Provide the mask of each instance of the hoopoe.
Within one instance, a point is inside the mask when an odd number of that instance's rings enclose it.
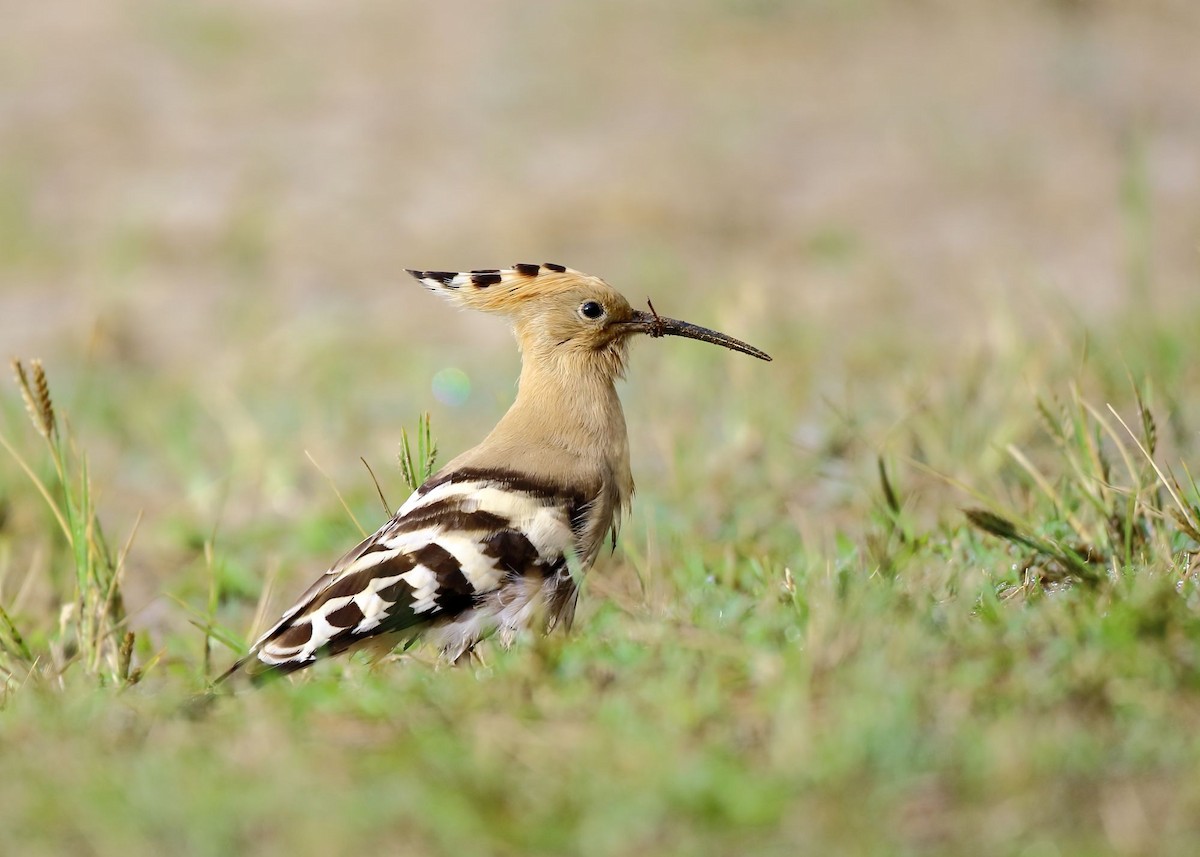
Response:
[[[634,488],[624,413],[613,382],[623,376],[629,341],[635,335],[687,337],[723,346],[769,361],[767,353],[722,333],[634,308],[604,280],[554,264],[517,264],[513,268],[465,272],[407,271],[422,284],[459,305],[506,317],[512,324],[523,360],[516,401],[483,442],[453,459],[412,494],[389,522],[339,559],[221,679],[243,669],[253,677],[303,668],[321,657],[368,646],[381,654],[423,635],[451,662],[464,657],[484,637],[497,631],[506,644],[521,630],[537,622],[547,630],[572,622],[577,596],[576,576],[592,567],[608,535],[615,542],[621,516],[628,509]]]

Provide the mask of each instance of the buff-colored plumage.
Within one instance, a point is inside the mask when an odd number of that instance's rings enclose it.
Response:
[[[558,265],[526,265],[468,272],[409,271],[420,282],[458,305],[505,317],[513,327],[523,358],[516,402],[480,444],[453,459],[412,495],[387,524],[343,557],[305,593],[229,672],[285,672],[304,667],[319,657],[368,645],[384,649],[422,634],[453,661],[469,652],[479,639],[497,630],[504,640],[538,620],[547,628],[571,622],[577,591],[575,576],[593,566],[608,535],[613,538],[634,494],[626,424],[614,382],[623,375],[629,340],[635,334],[684,336],[721,345],[769,360],[763,352],[717,332],[633,309],[623,296],[602,280]]]

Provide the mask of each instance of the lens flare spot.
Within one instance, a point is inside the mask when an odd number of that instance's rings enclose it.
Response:
[[[470,396],[471,388],[471,382],[466,373],[459,369],[452,367],[448,367],[437,372],[433,377],[431,386],[434,397],[441,403],[451,406],[459,406],[465,403]]]

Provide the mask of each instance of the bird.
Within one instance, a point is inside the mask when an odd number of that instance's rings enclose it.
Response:
[[[692,338],[770,361],[767,353],[718,331],[659,315],[648,299],[649,312],[637,310],[605,280],[556,264],[521,264],[508,268],[456,272],[406,269],[420,284],[459,306],[507,318],[516,336],[522,362],[516,397],[508,411],[481,443],[455,457],[416,489],[390,520],[335,562],[215,684],[242,672],[256,682],[305,668],[322,658],[364,648],[381,655],[421,638],[451,664],[470,657],[478,641],[495,633],[506,646],[525,628],[571,626],[581,577],[594,565],[607,539],[615,546],[621,519],[628,512],[634,490],[627,429],[615,382],[625,374],[629,343],[635,336]]]

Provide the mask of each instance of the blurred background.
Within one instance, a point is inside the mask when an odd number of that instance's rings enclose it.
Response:
[[[122,534],[146,511],[131,569],[147,596],[188,569],[198,545],[225,526],[247,541],[229,550],[252,593],[263,575],[253,539],[299,578],[346,543],[346,518],[307,450],[373,528],[382,514],[358,455],[371,461],[396,506],[404,494],[392,461],[400,430],[428,408],[445,458],[480,438],[510,400],[518,361],[507,332],[493,320],[452,311],[403,275],[403,267],[452,270],[552,261],[605,277],[637,303],[650,295],[661,312],[719,328],[777,354],[771,367],[684,341],[638,345],[626,391],[636,472],[645,487],[705,503],[696,486],[714,486],[712,527],[728,526],[729,500],[765,480],[779,488],[757,525],[786,513],[803,534],[834,525],[839,501],[857,491],[834,462],[847,423],[879,448],[920,402],[927,386],[964,373],[963,388],[1020,386],[1019,375],[990,375],[995,349],[1075,359],[1065,330],[1116,325],[1130,315],[1196,316],[1200,188],[1200,6],[1191,2],[792,2],[713,0],[451,4],[390,2],[4,2],[0,68],[0,342],[4,354],[44,358],[57,398],[93,458],[103,511]],[[29,435],[16,395],[5,395],[5,434]],[[336,530],[326,540],[295,520],[311,514]],[[982,435],[950,440],[968,453],[994,440]],[[24,479],[7,460],[0,470],[9,487]]]

